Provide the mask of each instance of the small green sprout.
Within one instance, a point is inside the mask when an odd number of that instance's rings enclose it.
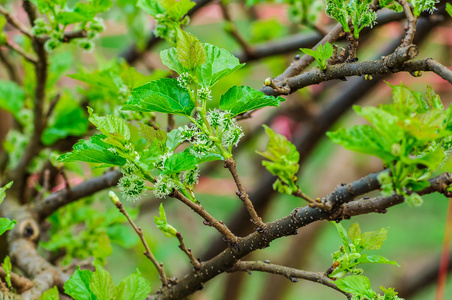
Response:
[[[314,50],[307,48],[300,48],[301,51],[306,54],[311,56],[315,59],[319,66],[320,70],[324,70],[327,68],[326,63],[329,58],[333,55],[334,49],[332,45],[328,42],[324,45],[320,45]]]

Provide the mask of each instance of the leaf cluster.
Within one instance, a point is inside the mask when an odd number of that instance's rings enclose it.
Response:
[[[127,300],[132,299],[141,300],[146,298],[151,291],[151,287],[149,283],[138,271],[125,278],[116,286],[113,281],[110,274],[102,267],[98,261],[95,261],[96,272],[92,272],[89,270],[82,270],[78,267],[77,269],[64,286],[64,292],[76,300]]]
[[[269,137],[269,141],[265,152],[255,151],[270,161],[262,161],[262,165],[267,168],[269,172],[278,177],[277,181],[274,183],[273,188],[281,193],[293,194],[297,192],[298,186],[296,185],[297,175],[299,168],[299,153],[294,145],[286,139],[283,135],[275,133],[274,131],[265,125],[263,125],[266,132]]]
[[[371,8],[372,0],[365,0],[361,1],[353,0],[326,0],[326,7],[325,11],[328,16],[337,20],[342,26],[345,32],[349,33],[353,31],[353,36],[355,39],[359,39],[359,34],[362,29],[366,27],[372,27],[375,23],[376,18],[376,14]],[[351,29],[348,22],[350,21],[353,27]]]
[[[368,277],[357,275],[352,275],[336,280],[335,283],[342,291],[352,294],[352,300],[404,300],[397,296],[398,292],[395,292],[393,288],[385,288],[380,285],[380,289],[384,292],[384,295],[380,295],[372,290],[370,281]]]
[[[359,125],[349,128],[327,133],[333,142],[343,145],[347,149],[376,156],[382,159],[384,166],[390,169],[390,173],[383,173],[379,177],[385,196],[394,193],[404,195],[408,203],[413,206],[417,206],[422,203],[417,194],[406,192],[421,190],[429,185],[427,180],[434,170],[438,168],[445,159],[451,146],[452,135],[451,108],[445,110],[437,94],[429,86],[426,94],[413,92],[402,85],[392,86],[393,91],[393,103],[374,107],[365,107],[353,106],[358,115],[363,116],[372,125]]]
[[[322,70],[326,70],[327,66],[326,65],[328,59],[333,55],[334,49],[332,45],[328,42],[324,45],[319,45],[315,50],[307,48],[300,48],[300,50],[304,53],[313,57],[316,61],[321,71]]]
[[[384,257],[379,255],[369,255],[360,253],[366,250],[377,250],[381,248],[384,241],[386,240],[388,231],[387,228],[382,228],[376,231],[367,232],[361,233],[361,231],[358,223],[355,223],[346,231],[344,227],[340,224],[335,222],[330,222],[335,225],[343,244],[340,249],[332,254],[335,268],[328,276],[332,278],[340,278],[350,273],[359,275],[363,272],[362,269],[357,268],[358,265],[363,264],[370,263],[398,265],[395,261],[391,261]]]

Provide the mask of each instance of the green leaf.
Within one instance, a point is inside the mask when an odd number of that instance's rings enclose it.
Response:
[[[76,300],[96,300],[97,298],[93,293],[90,288],[90,283],[92,276],[92,272],[89,270],[80,270],[80,267],[77,266],[77,269],[71,277],[65,282],[64,286],[64,290],[66,294],[67,294]]]
[[[188,170],[193,170],[196,166],[198,162],[196,156],[189,152],[190,151],[185,150],[185,151],[174,154],[168,158],[165,162],[163,173],[168,175],[171,174],[175,174]]]
[[[166,12],[171,19],[177,21],[181,20],[188,12],[188,11],[196,5],[196,3],[189,0],[181,0],[177,1],[173,0],[162,0],[162,3],[169,2],[167,6],[165,7],[166,11]]]
[[[350,150],[376,156],[387,162],[391,161],[395,159],[394,155],[390,151],[392,144],[388,141],[374,128],[368,125],[357,125],[346,130],[342,128],[334,132],[327,132],[327,136],[335,143],[340,144],[344,147]]]
[[[17,119],[19,118],[18,114],[22,108],[25,100],[25,94],[22,88],[15,83],[11,81],[6,81],[0,80],[0,108],[5,110],[11,113]]]
[[[6,190],[10,188],[12,186],[13,182],[14,181],[10,181],[10,182],[1,188],[0,189],[0,204],[2,203],[6,196]]]
[[[82,22],[87,22],[92,21],[97,14],[103,12],[107,11],[114,3],[110,0],[90,0],[89,4],[81,2],[78,2],[73,10],[74,11],[60,11],[56,18],[57,22],[66,26],[72,24]]]
[[[174,129],[167,134],[166,146],[170,151],[174,151],[185,139],[181,136],[181,133],[179,129],[177,128],[175,129]]]
[[[10,258],[9,256],[5,256],[4,261],[2,266],[5,272],[5,280],[9,288],[11,288],[12,287],[11,282],[11,273],[12,267],[11,263]]]
[[[399,266],[397,262],[389,260],[386,258],[382,256],[378,255],[371,255],[361,254],[360,259],[359,257],[358,262],[359,264],[366,263],[387,264]]]
[[[332,45],[328,42],[324,44],[326,45],[321,45],[321,44],[314,50],[306,48],[300,48],[301,51],[308,55],[312,56],[317,62],[321,70],[325,70],[326,68],[326,62],[332,55],[334,51],[334,49]]]
[[[345,248],[347,253],[350,252],[350,247],[346,230],[345,229],[341,224],[334,221],[331,221],[331,222],[336,228],[338,232],[343,244]]]
[[[280,97],[267,96],[262,92],[251,88],[247,86],[234,86],[221,96],[219,105],[222,110],[226,111],[230,111],[233,116],[249,111],[260,108],[271,106],[279,107],[279,104],[285,100],[284,98]]]
[[[55,285],[53,288],[48,290],[42,294],[39,298],[39,300],[59,300],[59,292],[57,287]]]
[[[124,143],[126,141],[130,139],[130,131],[127,125],[122,118],[112,115],[108,115],[100,118],[97,114],[93,114],[93,109],[88,106],[89,120],[99,131],[101,131],[104,135],[113,137],[118,140]]]
[[[345,292],[352,293],[350,294],[366,297],[373,300],[376,294],[371,288],[371,284],[368,278],[364,276],[353,275],[338,279],[334,282],[338,288]]]
[[[139,240],[138,236],[134,234],[130,234],[130,229],[129,227],[124,225],[125,224],[114,224],[107,227],[107,233],[109,238],[112,243],[115,243],[125,248],[131,248],[137,245],[137,244]]]
[[[206,61],[206,52],[203,46],[195,36],[178,28],[177,31],[177,46],[176,46],[178,58],[183,67],[187,68],[191,72],[201,65]]]
[[[139,132],[141,136],[145,138],[150,144],[155,144],[159,148],[159,152],[165,152],[167,147],[166,144],[168,137],[166,137],[170,134],[167,134],[166,132],[159,129],[155,129],[152,127],[142,123],[139,123],[140,128]]]
[[[210,87],[216,84],[221,79],[229,75],[245,65],[240,63],[238,59],[226,50],[220,48],[207,43],[203,44],[206,54],[206,62],[197,68],[196,74],[199,82],[202,86]],[[180,74],[189,71],[179,62],[176,48],[171,48],[160,52],[160,56],[163,64]]]
[[[122,108],[122,110],[126,110],[146,112],[159,112],[190,116],[195,106],[187,89],[180,87],[176,79],[163,78],[163,79],[156,80],[134,89],[130,97]]]
[[[14,228],[16,223],[18,223],[14,220],[11,220],[7,218],[0,218],[0,236],[8,230],[10,230]]]
[[[421,196],[419,194],[415,193],[411,193],[410,195],[404,195],[404,199],[407,204],[412,207],[419,207],[423,204],[423,200]]]
[[[130,299],[139,300],[145,299],[151,291],[151,285],[146,279],[142,277],[140,273],[136,272],[136,273],[130,275],[122,280],[117,288],[117,295],[116,300],[128,300]]]
[[[359,224],[356,222],[349,227],[349,228],[347,233],[349,238],[350,238],[355,245],[357,245],[357,243],[361,238],[361,232]]]
[[[263,161],[262,165],[266,167],[269,172],[279,177],[282,182],[277,181],[273,187],[280,192],[291,194],[299,190],[295,184],[299,167],[299,154],[295,146],[286,139],[283,135],[277,134],[267,126],[263,125],[267,134],[270,138],[265,152],[255,151],[259,154],[270,160],[271,161]],[[287,186],[282,185],[283,181]]]
[[[44,145],[51,145],[60,139],[70,136],[80,136],[86,133],[88,129],[88,120],[85,112],[80,107],[78,103],[66,95],[59,100],[53,112],[52,117],[47,128],[44,131],[42,137],[42,141]]]
[[[383,243],[386,239],[387,238],[388,230],[387,228],[382,228],[376,231],[366,232],[362,234],[362,246],[367,250],[377,250],[381,248]]]
[[[165,12],[165,10],[160,3],[160,1],[156,0],[138,0],[137,4],[136,5],[154,17],[159,14],[164,14]]]
[[[62,155],[58,159],[58,161],[63,162],[75,162],[79,161],[93,163],[98,163],[105,164],[109,166],[123,166],[126,162],[126,158],[121,157],[109,150],[112,146],[102,141],[107,136],[101,135],[93,135],[90,140],[81,140],[73,146],[73,151]]]
[[[449,14],[452,18],[452,5],[450,3],[446,3],[446,10]]]
[[[100,265],[98,261],[93,262],[97,270],[93,274],[90,282],[89,287],[95,296],[100,300],[111,300],[115,299],[116,292],[116,288],[114,284],[110,274]]]
[[[160,217],[154,216],[154,222],[157,226],[158,228],[165,236],[170,237],[176,237],[177,231],[175,228],[167,223],[166,215],[163,207],[162,202],[159,207],[159,213]]]

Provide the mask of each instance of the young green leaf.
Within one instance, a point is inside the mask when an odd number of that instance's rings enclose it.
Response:
[[[111,300],[115,299],[116,293],[116,288],[114,284],[110,274],[102,267],[98,261],[93,262],[97,270],[92,274],[91,280],[89,286],[90,289],[96,297],[100,300]]]
[[[126,110],[146,112],[158,112],[190,116],[195,106],[187,89],[180,87],[176,79],[163,78],[163,79],[156,80],[134,89],[130,97],[122,108],[122,110]]]
[[[39,298],[39,300],[59,300],[59,292],[57,287],[55,285],[54,287],[44,292]]]
[[[331,222],[336,228],[342,241],[344,247],[347,253],[351,252],[350,251],[350,247],[348,239],[347,232],[345,229],[341,224],[334,221],[331,221]]]
[[[451,17],[452,17],[452,5],[450,3],[446,3],[446,10]]]
[[[155,129],[152,127],[142,123],[139,123],[140,128],[139,132],[141,136],[145,138],[150,144],[155,144],[155,146],[159,148],[159,152],[163,152],[167,149],[166,144],[168,137],[167,133],[159,129]]]
[[[16,119],[20,119],[18,113],[22,108],[25,100],[25,94],[22,88],[15,83],[11,81],[6,81],[0,80],[0,108],[5,110],[11,113]]]
[[[109,115],[101,117],[94,113],[92,108],[88,107],[89,119],[90,122],[97,127],[98,130],[108,137],[112,137],[124,143],[130,139],[130,130],[127,125],[122,118],[113,115]]]
[[[12,287],[11,282],[11,273],[12,267],[11,263],[10,258],[9,256],[5,256],[2,267],[3,267],[4,270],[6,275],[5,276],[5,280],[7,284],[7,285],[10,289]]]
[[[267,96],[262,92],[251,88],[247,86],[234,86],[221,96],[219,107],[224,111],[228,111],[234,116],[245,112],[264,107],[271,106],[279,107],[279,104],[285,100],[284,98],[280,97]]]
[[[136,272],[136,273],[130,275],[122,280],[117,288],[117,295],[115,299],[120,300],[127,300],[131,299],[138,300],[144,300],[151,291],[151,287],[150,284],[140,273]]]
[[[368,263],[383,264],[387,264],[399,266],[399,265],[397,262],[389,260],[386,258],[382,256],[378,255],[371,255],[361,254],[360,258],[359,256],[358,262],[359,264]]]
[[[77,266],[77,270],[73,274],[64,284],[64,290],[66,294],[67,294],[76,300],[95,300],[97,299],[95,295],[90,288],[90,283],[92,276],[92,272],[88,270],[80,270],[80,267]]]
[[[334,51],[334,49],[332,45],[328,42],[324,45],[320,45],[314,50],[307,48],[300,48],[301,51],[306,54],[311,56],[315,59],[319,66],[320,70],[324,70],[327,68],[326,64],[327,60],[331,57]]]
[[[0,235],[1,235],[8,230],[10,230],[14,228],[16,223],[17,223],[15,220],[11,220],[7,218],[0,218]]]
[[[10,188],[12,186],[13,182],[12,180],[11,182],[10,182],[4,186],[0,188],[0,204],[2,203],[6,196],[6,190]]]
[[[188,151],[186,149],[185,151],[174,154],[169,157],[165,162],[163,173],[168,175],[171,174],[177,174],[183,171],[189,170],[193,170],[197,165],[197,157]]]
[[[245,65],[240,63],[238,59],[226,50],[220,48],[207,43],[203,44],[206,54],[206,61],[198,67],[196,73],[199,84],[206,87],[210,87],[216,84],[221,79],[229,75]],[[179,60],[176,48],[171,48],[160,52],[160,56],[163,64],[180,74],[188,72],[187,68],[184,67]]]
[[[382,228],[378,230],[370,232],[365,232],[363,233],[361,238],[362,238],[361,242],[363,247],[367,250],[377,250],[381,248],[383,243],[386,239],[387,238],[388,230],[387,228]]]
[[[154,0],[138,0],[136,5],[154,17],[160,14],[164,14],[165,12],[165,10],[160,1]]]
[[[162,204],[160,204],[159,209],[159,213],[160,217],[154,216],[154,221],[158,228],[165,236],[170,237],[176,237],[177,231],[175,228],[167,223],[166,215]]]
[[[197,38],[191,34],[182,30],[178,28],[177,31],[177,45],[176,47],[177,51],[178,59],[184,68],[185,67],[191,74],[199,66],[203,64],[207,59],[205,50],[203,46]]]
[[[347,234],[350,239],[355,245],[356,247],[357,243],[361,240],[361,232],[359,224],[356,222],[349,227]]]
[[[64,162],[73,162],[80,161],[92,163],[99,163],[104,164],[108,166],[121,166],[126,163],[126,159],[122,157],[117,155],[114,151],[111,151],[112,146],[102,141],[107,137],[103,135],[93,135],[90,140],[79,140],[79,142],[73,146],[73,151],[64,154],[59,157],[57,161]]]
[[[334,282],[340,290],[350,293],[353,295],[364,297],[367,299],[373,299],[378,295],[371,288],[371,284],[369,279],[364,276],[353,275],[338,279]]]
[[[280,180],[275,181],[273,188],[281,192],[289,194],[295,193],[298,189],[295,183],[297,178],[296,176],[299,168],[299,154],[295,146],[286,139],[283,135],[277,134],[264,124],[263,126],[266,132],[269,137],[269,141],[266,148],[264,152],[255,151],[259,154],[270,160],[261,162],[271,174],[278,176]]]

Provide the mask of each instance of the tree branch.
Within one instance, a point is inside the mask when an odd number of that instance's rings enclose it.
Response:
[[[273,240],[286,236],[296,234],[297,229],[320,220],[338,220],[345,216],[349,216],[374,212],[381,212],[387,208],[396,204],[403,202],[403,197],[399,195],[394,195],[387,197],[378,197],[372,200],[359,200],[348,206],[350,208],[347,209],[333,203],[333,207],[337,207],[330,211],[325,211],[315,208],[305,207],[297,208],[289,215],[273,222],[267,224],[266,230],[262,232],[255,232],[239,240],[236,248],[229,248],[208,261],[202,263],[201,269],[190,273],[173,286],[164,288],[161,293],[153,295],[150,299],[180,299],[186,297],[201,288],[204,283],[233,267],[242,257],[258,249],[262,249],[268,247]],[[430,180],[431,186],[419,192],[421,195],[437,191],[443,193],[448,185],[452,184],[452,173],[445,173]],[[343,214],[346,210],[350,215]],[[349,199],[341,201],[351,201],[354,199]],[[365,206],[367,209],[360,208]],[[371,204],[363,205],[370,202]]]
[[[169,196],[176,198],[189,207],[196,213],[202,217],[205,221],[205,225],[211,226],[218,230],[223,236],[227,241],[233,245],[235,245],[237,241],[237,237],[231,232],[223,222],[218,221],[212,216],[203,208],[201,204],[197,204],[192,201],[186,197],[180,192],[174,188],[173,193]]]
[[[83,182],[68,189],[61,190],[50,195],[41,201],[31,205],[31,210],[38,215],[40,220],[43,220],[60,208],[84,197],[86,197],[104,189],[116,185],[122,175],[119,170],[107,172],[99,177],[86,180]]]
[[[187,256],[190,260],[190,262],[196,270],[200,269],[201,265],[201,263],[197,260],[193,254],[191,249],[186,247],[184,242],[182,234],[179,232],[177,232],[176,236],[179,241],[180,244],[179,247]]]
[[[349,293],[344,292],[338,288],[336,284],[322,272],[313,272],[301,270],[279,265],[257,261],[238,261],[228,272],[244,271],[242,272],[257,271],[264,272],[274,274],[282,275],[286,277],[293,282],[297,282],[296,278],[302,279],[318,283],[331,288],[343,294],[348,298],[351,296]]]
[[[163,266],[163,264],[158,262],[154,256],[147,243],[144,237],[141,227],[136,226],[136,225],[124,208],[122,204],[119,200],[115,200],[114,203],[119,210],[127,219],[129,223],[132,227],[139,237],[145,249],[144,255],[149,258],[149,259],[153,264],[157,270],[159,274],[160,279],[164,287],[168,283],[166,275]]]
[[[226,159],[224,163],[224,167],[228,169],[233,177],[234,180],[238,189],[237,194],[242,201],[246,209],[251,217],[253,222],[256,226],[258,231],[265,230],[266,225],[259,216],[256,211],[246,191],[242,185],[236,169],[236,163],[233,157]]]
[[[17,19],[8,12],[4,6],[0,5],[0,13],[4,15],[9,24],[10,24],[15,28],[19,30],[20,32],[26,36],[31,39],[33,37],[32,36],[29,30]]]

